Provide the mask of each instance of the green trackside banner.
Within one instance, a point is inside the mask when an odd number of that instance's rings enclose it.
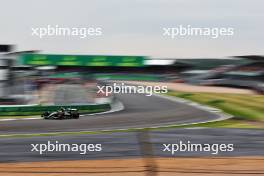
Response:
[[[143,56],[114,56],[92,55],[61,55],[39,54],[24,54],[19,57],[19,63],[23,65],[32,65],[41,66],[45,65],[66,66],[111,66],[130,67],[140,67],[144,66],[145,57]]]

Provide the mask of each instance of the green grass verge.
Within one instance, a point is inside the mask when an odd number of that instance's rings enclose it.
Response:
[[[185,99],[189,100],[205,105],[213,107],[220,109],[226,113],[230,114],[234,116],[234,118],[227,120],[216,122],[212,122],[195,125],[191,125],[190,127],[216,127],[239,128],[264,128],[264,95],[250,95],[234,94],[212,93],[189,93],[181,92],[169,91],[168,95],[174,96]]]

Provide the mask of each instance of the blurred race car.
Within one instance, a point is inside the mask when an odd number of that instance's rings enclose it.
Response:
[[[77,109],[73,109],[69,108],[65,109],[66,108],[62,108],[59,110],[54,112],[50,112],[48,111],[44,112],[41,116],[42,117],[45,119],[61,119],[59,120],[66,119],[78,119],[80,115]]]

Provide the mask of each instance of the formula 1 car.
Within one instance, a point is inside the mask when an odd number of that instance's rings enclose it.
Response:
[[[77,109],[66,108],[68,109],[61,108],[60,110],[53,112],[46,111],[40,116],[44,118],[42,119],[56,119],[60,120],[65,119],[78,119],[80,115]]]

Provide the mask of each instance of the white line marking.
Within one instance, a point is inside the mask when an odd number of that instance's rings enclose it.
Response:
[[[219,118],[212,120],[200,122],[194,123],[191,124],[197,124],[202,123],[213,122],[225,120],[232,118],[233,116],[222,111],[222,110],[208,106],[197,103],[192,101],[177,97],[161,94],[153,94],[154,96],[166,99],[171,101],[183,103],[188,105],[193,106],[199,109],[203,110],[219,115]]]
[[[122,102],[118,100],[117,99],[114,103],[110,104],[111,106],[111,110],[103,112],[96,113],[90,114],[86,114],[90,116],[94,115],[98,115],[110,113],[121,111],[125,109],[125,108]]]
[[[12,118],[4,119],[0,119],[0,121],[9,121],[22,120],[29,120],[38,119],[42,119],[39,117],[31,117],[29,118]]]

